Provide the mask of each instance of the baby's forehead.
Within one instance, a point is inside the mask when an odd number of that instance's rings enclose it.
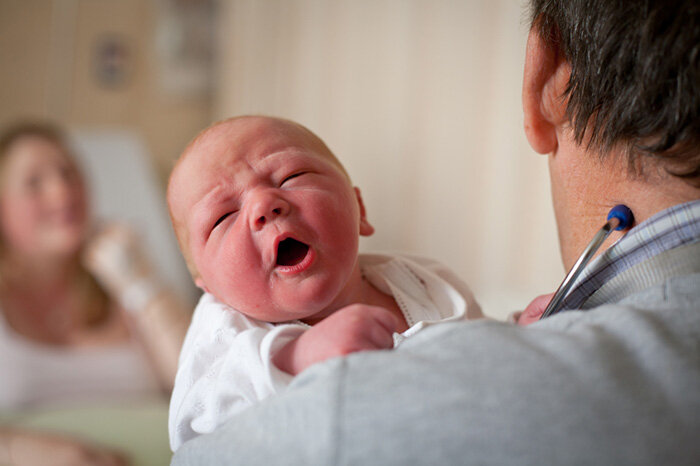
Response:
[[[202,132],[193,142],[193,146],[199,146],[205,150],[216,148],[223,149],[234,148],[237,155],[253,155],[257,152],[263,155],[281,147],[290,146],[312,149],[316,152],[333,157],[329,150],[320,138],[304,127],[292,121],[268,117],[237,117],[213,125]]]
[[[267,117],[239,117],[218,123],[202,131],[186,149],[178,165],[196,166],[198,170],[214,167],[214,171],[221,166],[232,164],[239,159],[250,161],[262,159],[271,154],[292,148],[311,153],[332,162],[347,176],[345,169],[321,139],[304,127],[291,121]]]
[[[241,117],[216,124],[202,131],[186,148],[171,175],[169,191],[170,196],[182,199],[179,203],[190,203],[184,198],[197,199],[199,190],[206,189],[206,184],[224,173],[229,173],[238,161],[245,164],[291,148],[306,150],[333,163],[347,177],[346,171],[320,138],[302,126],[290,121],[264,117]]]

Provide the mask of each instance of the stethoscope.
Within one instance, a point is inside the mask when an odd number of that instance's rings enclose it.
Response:
[[[594,236],[576,262],[570,270],[557,290],[540,318],[540,320],[545,318],[560,311],[562,302],[580,274],[604,241],[610,234],[613,230],[624,230],[630,227],[634,221],[634,217],[632,212],[626,205],[617,205],[609,211],[606,222]]]

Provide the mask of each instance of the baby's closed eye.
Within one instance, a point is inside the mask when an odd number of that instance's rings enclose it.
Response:
[[[310,173],[306,171],[301,171],[292,174],[284,178],[280,185],[281,186],[283,186],[288,182],[293,179],[297,178],[301,176]]]
[[[231,215],[236,213],[238,211],[232,211],[226,213],[217,219],[212,228],[212,230],[213,230],[227,218]]]

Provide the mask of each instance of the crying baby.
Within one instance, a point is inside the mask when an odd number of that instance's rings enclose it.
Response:
[[[174,452],[186,440],[211,431],[238,411],[285,388],[295,375],[321,361],[359,351],[391,349],[402,339],[431,324],[483,317],[468,287],[454,273],[435,261],[406,255],[358,255],[359,237],[371,235],[375,230],[369,222],[359,189],[353,186],[347,172],[321,139],[303,126],[284,119],[259,116],[242,116],[218,122],[201,132],[186,148],[170,177],[167,196],[172,222],[183,254],[195,282],[204,293],[197,306],[183,347],[171,402],[169,425],[171,446]]]

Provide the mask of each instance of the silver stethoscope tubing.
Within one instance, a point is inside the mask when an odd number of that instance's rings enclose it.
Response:
[[[611,209],[607,217],[607,221],[594,236],[567,275],[557,290],[540,318],[543,319],[560,311],[560,306],[578,277],[588,263],[613,230],[624,230],[630,227],[634,221],[634,217],[631,210],[626,205],[617,205]]]

